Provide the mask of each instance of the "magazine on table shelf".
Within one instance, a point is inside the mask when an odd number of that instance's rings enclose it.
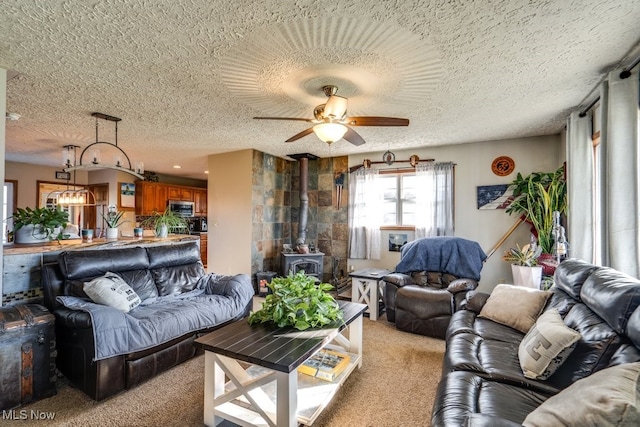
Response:
[[[298,372],[308,375],[327,381],[333,381],[345,368],[349,364],[350,356],[346,354],[335,351],[323,349],[319,351],[298,367]]]

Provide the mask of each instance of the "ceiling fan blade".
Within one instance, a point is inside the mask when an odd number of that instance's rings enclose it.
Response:
[[[253,119],[264,120],[293,120],[298,121],[313,122],[313,119],[303,118],[298,118],[278,117],[253,117]]]
[[[313,132],[313,128],[309,128],[291,137],[284,142],[292,142],[297,140],[303,137],[308,135]]]
[[[360,116],[356,117],[347,117],[344,122],[349,125],[356,126],[409,126],[409,120],[402,118],[385,117],[367,116]]]
[[[353,144],[357,146],[359,146],[365,143],[364,139],[360,136],[357,132],[350,128],[349,127],[343,138],[344,139]]]

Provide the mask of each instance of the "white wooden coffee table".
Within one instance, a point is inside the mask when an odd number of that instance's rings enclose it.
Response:
[[[204,406],[204,424],[213,427],[225,419],[242,426],[283,426],[292,427],[300,424],[311,425],[337,392],[350,373],[362,365],[362,315],[367,306],[345,301],[338,301],[344,313],[344,323],[332,329],[304,331],[267,325],[249,325],[246,319],[234,322],[197,339],[196,344],[202,346],[205,351]],[[350,364],[332,383],[297,372],[297,367],[322,348],[329,348],[350,354]]]

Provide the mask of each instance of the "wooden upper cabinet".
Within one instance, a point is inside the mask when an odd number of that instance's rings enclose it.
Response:
[[[167,206],[168,196],[168,186],[160,183],[143,181],[136,181],[136,197],[135,209],[136,215],[151,215],[155,212],[161,212],[165,210]]]
[[[168,196],[169,200],[176,200],[187,201],[194,202],[194,191],[192,188],[176,186],[168,186]]]
[[[193,191],[194,203],[195,207],[194,212],[196,216],[207,216],[207,189],[194,189]]]

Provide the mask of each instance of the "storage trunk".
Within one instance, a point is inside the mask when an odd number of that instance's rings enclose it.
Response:
[[[54,324],[54,316],[43,306],[36,304],[25,304],[0,308],[0,410],[11,409],[30,402],[51,396],[55,394],[56,369],[55,364],[56,350]]]

